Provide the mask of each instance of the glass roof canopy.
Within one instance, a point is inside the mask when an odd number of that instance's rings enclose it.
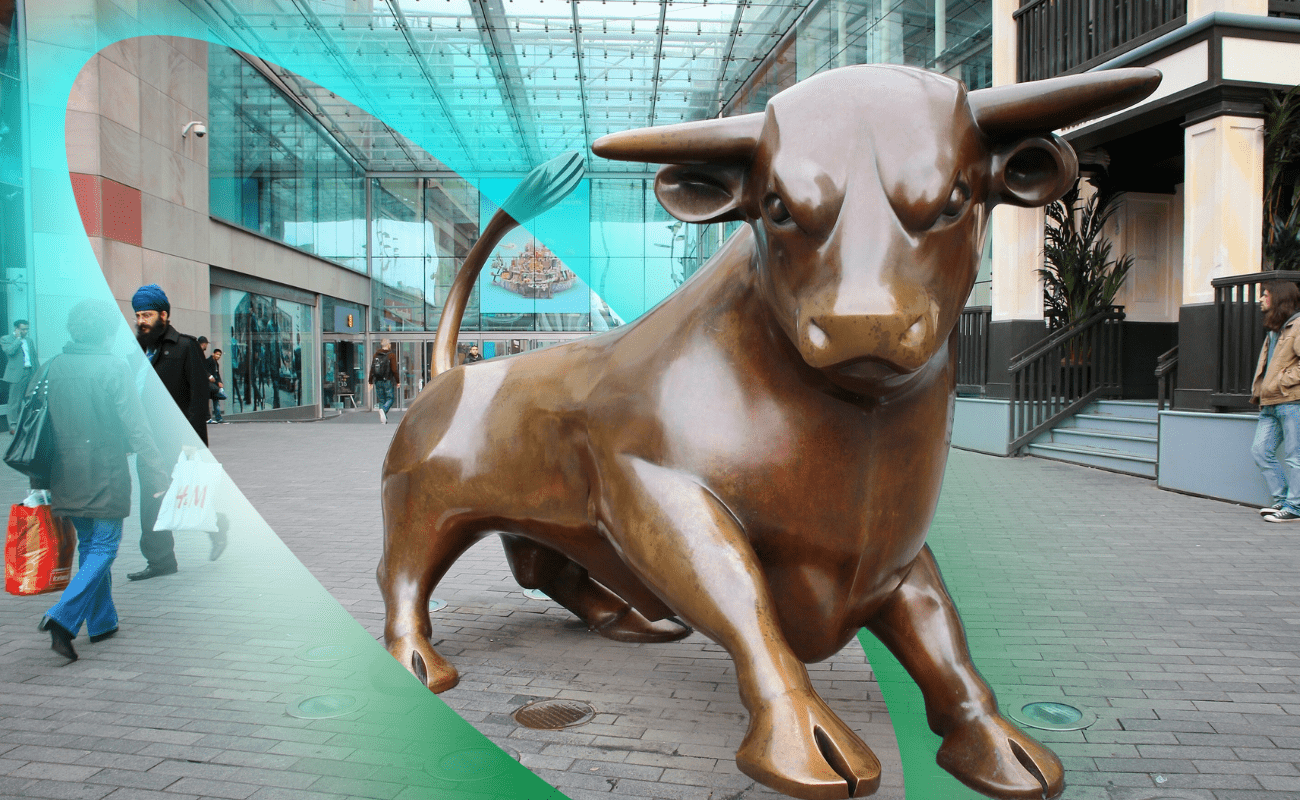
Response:
[[[292,93],[364,168],[373,172],[433,171],[451,169],[462,174],[520,173],[568,149],[589,153],[591,141],[613,131],[715,117],[813,0],[372,0],[187,0],[189,6],[229,43],[279,66],[272,68]],[[589,159],[589,171],[622,173],[639,166]]]

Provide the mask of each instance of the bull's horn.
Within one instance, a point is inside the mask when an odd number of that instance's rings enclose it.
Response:
[[[1087,73],[973,91],[969,94],[968,101],[979,127],[993,139],[1035,133],[1045,133],[1132,105],[1148,97],[1160,83],[1162,75],[1158,70],[1147,68],[1126,68]]]
[[[746,160],[753,154],[763,127],[765,114],[760,112],[743,115],[617,132],[600,138],[591,147],[595,154],[607,159],[664,164],[695,164]]]

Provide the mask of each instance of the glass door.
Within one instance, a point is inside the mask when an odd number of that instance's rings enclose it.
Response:
[[[365,382],[363,348],[361,341],[345,340],[328,340],[323,343],[322,386],[324,407],[337,409],[356,408],[365,403]]]
[[[423,384],[422,377],[424,373],[421,342],[416,341],[393,342],[398,361],[398,379],[395,386],[396,390],[395,407],[406,409],[418,393]]]

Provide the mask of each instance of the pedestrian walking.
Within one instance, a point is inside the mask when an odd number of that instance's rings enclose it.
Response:
[[[1291,281],[1270,281],[1263,284],[1260,301],[1266,334],[1253,380],[1251,402],[1260,406],[1257,428],[1251,452],[1262,473],[1272,497],[1272,505],[1258,510],[1267,522],[1300,522],[1300,320],[1300,289]],[[1282,451],[1280,462],[1277,453],[1280,444]]]
[[[383,339],[371,362],[368,381],[374,388],[376,410],[383,424],[387,424],[387,413],[395,402],[395,385],[398,375],[398,363],[389,339]]]
[[[195,338],[178,332],[170,323],[170,303],[163,289],[155,283],[140,288],[131,299],[137,322],[137,340],[162,383],[203,443],[208,444],[206,424],[208,418],[209,372],[200,346]],[[143,580],[176,573],[178,568],[174,552],[173,531],[153,529],[160,509],[159,491],[165,491],[170,480],[159,485],[149,484],[141,474],[140,522],[141,530],[140,548],[147,561],[145,569],[127,575],[129,580]],[[155,435],[165,461],[170,464],[175,462],[180,453],[181,443],[174,435]],[[226,548],[226,532],[209,533],[211,540],[210,560],[216,560]]]
[[[122,319],[116,305],[87,299],[73,308],[66,324],[72,340],[50,363],[48,373],[48,416],[53,442],[49,479],[32,481],[32,487],[49,489],[53,513],[71,521],[78,536],[79,568],[56,604],[47,611],[38,628],[50,632],[53,650],[73,661],[79,658],[72,644],[84,622],[91,642],[106,640],[117,632],[119,621],[111,594],[111,566],[118,552],[125,518],[129,515],[132,484],[126,454],[137,453],[137,470],[153,486],[166,486],[168,479],[163,460],[153,439],[128,365],[110,353],[110,343]]]

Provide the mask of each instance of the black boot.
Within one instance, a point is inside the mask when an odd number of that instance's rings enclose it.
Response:
[[[45,616],[38,625],[39,629],[48,631],[51,636],[51,649],[71,661],[78,661],[78,656],[72,644],[73,634],[57,622]]]

